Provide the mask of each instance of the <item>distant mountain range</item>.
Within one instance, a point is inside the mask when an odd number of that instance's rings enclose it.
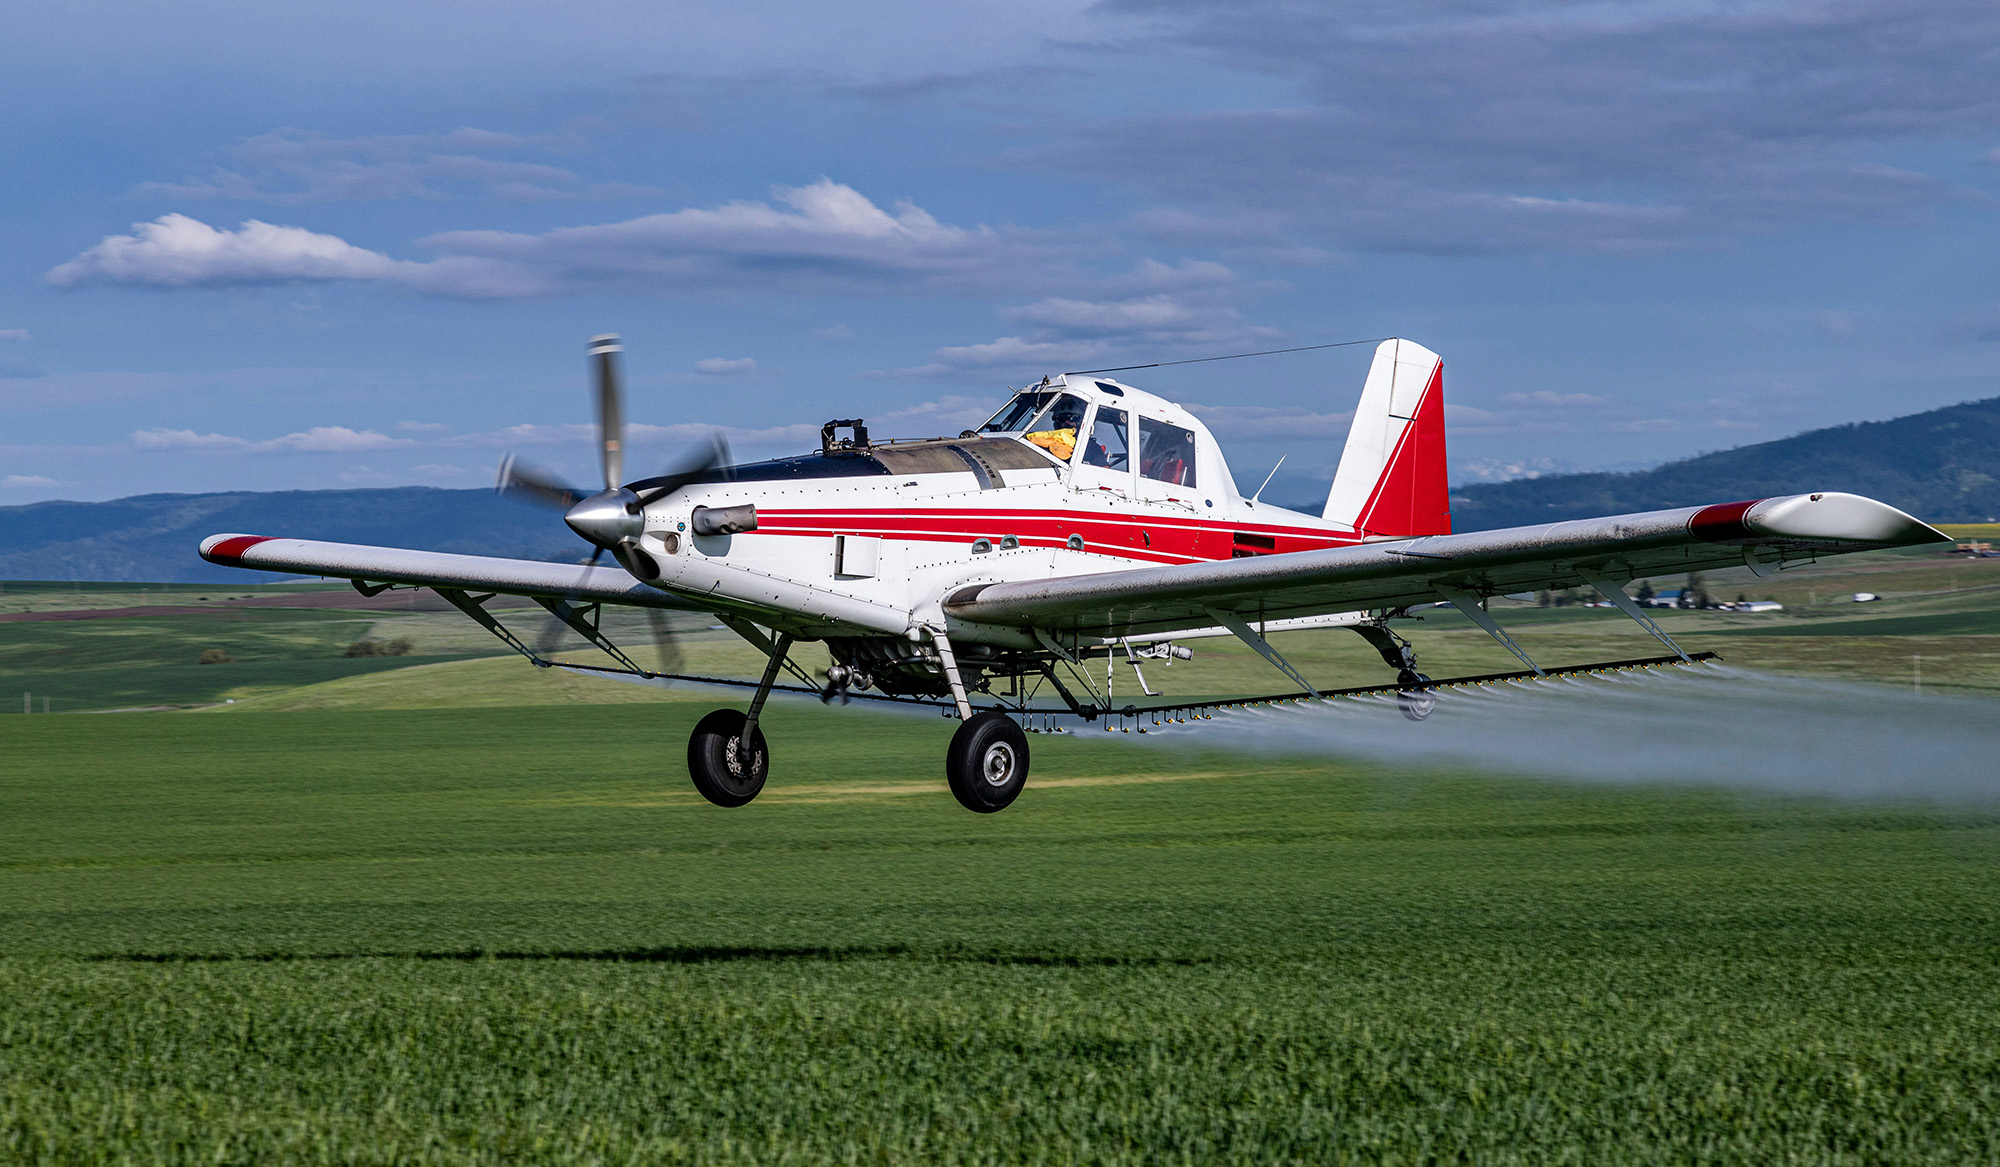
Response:
[[[415,488],[147,495],[94,503],[56,501],[0,508],[0,579],[195,582],[248,581],[249,573],[208,565],[195,554],[200,538],[218,532],[262,533],[463,553],[550,560],[577,560],[588,550],[553,513],[502,500],[490,491]],[[1451,492],[1454,529],[1468,531],[1829,489],[1870,495],[1932,522],[2000,522],[2000,397],[1880,422],[1835,427],[1668,464],[1642,472],[1565,474],[1456,488]]]
[[[1850,424],[1674,462],[1641,472],[1565,474],[1454,488],[1450,494],[1454,530],[1471,531],[1824,490],[1837,490],[1871,496],[1931,522],[2000,522],[2000,398],[1991,398],[1881,422]]]
[[[414,487],[385,489],[146,495],[95,503],[56,501],[0,508],[0,579],[248,583],[282,577],[207,564],[196,553],[201,538],[225,532],[270,534],[451,552],[539,559],[577,559],[590,550],[554,513],[503,500],[487,489],[452,490]]]

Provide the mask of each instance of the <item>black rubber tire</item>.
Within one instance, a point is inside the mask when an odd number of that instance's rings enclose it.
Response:
[[[763,787],[769,770],[769,754],[761,727],[753,734],[747,765],[732,759],[730,745],[741,738],[747,715],[735,709],[724,708],[711,711],[696,726],[688,744],[688,769],[695,788],[705,799],[718,806],[738,807],[752,801]]]
[[[1412,721],[1422,721],[1429,717],[1435,708],[1437,700],[1434,689],[1410,689],[1398,692],[1397,700],[1403,716]],[[1406,670],[1399,678],[1399,684],[1414,686],[1430,684],[1431,678],[1423,674]]]
[[[1008,715],[997,711],[986,711],[961,724],[952,739],[947,754],[947,778],[954,797],[967,809],[980,813],[992,813],[1006,808],[1017,798],[1025,783],[1029,768],[1029,754],[1026,734]]]

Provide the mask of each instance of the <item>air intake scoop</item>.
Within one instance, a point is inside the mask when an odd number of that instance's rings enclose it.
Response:
[[[735,506],[714,508],[708,507],[695,507],[690,518],[690,525],[695,534],[704,536],[729,535],[757,530],[758,522],[754,504],[743,504]]]

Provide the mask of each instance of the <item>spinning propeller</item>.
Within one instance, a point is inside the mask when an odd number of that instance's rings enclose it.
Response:
[[[509,453],[500,463],[496,493],[563,512],[565,524],[596,548],[585,564],[578,591],[607,549],[627,571],[646,579],[654,576],[633,569],[649,560],[636,544],[644,528],[644,508],[729,463],[729,446],[718,432],[710,435],[673,458],[660,476],[627,486],[621,484],[624,470],[625,430],[619,336],[608,334],[592,338],[589,347],[597,425],[597,443],[604,489],[588,494],[552,472]],[[647,609],[661,653],[663,672],[677,672],[680,657],[664,614]],[[545,652],[561,632],[563,622],[553,617],[541,636]],[[566,598],[573,604],[575,593]]]

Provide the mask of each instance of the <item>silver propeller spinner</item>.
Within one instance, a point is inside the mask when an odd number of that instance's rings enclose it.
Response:
[[[579,590],[607,549],[625,565],[626,553],[634,548],[644,529],[644,507],[669,495],[730,461],[727,443],[716,433],[676,457],[660,477],[643,482],[641,491],[622,485],[626,433],[620,360],[622,346],[616,334],[592,337],[588,351],[593,383],[599,457],[604,489],[589,495],[549,471],[510,453],[501,462],[495,490],[502,495],[563,511],[565,524],[595,547],[577,584]],[[666,673],[677,669],[666,662],[679,659],[662,615],[649,609]],[[560,632],[559,621],[551,631]]]

